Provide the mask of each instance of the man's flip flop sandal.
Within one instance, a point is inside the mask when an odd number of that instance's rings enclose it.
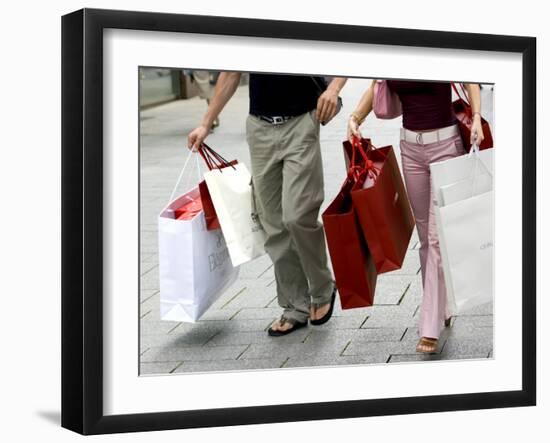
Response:
[[[279,320],[279,325],[282,326],[286,323],[289,323],[292,327],[286,330],[275,330],[270,327],[268,330],[268,335],[276,337],[277,336],[283,336],[295,331],[296,330],[301,328],[307,326],[307,321],[303,323],[298,321],[294,319],[290,319],[283,316],[281,316]]]
[[[311,318],[310,323],[313,325],[321,325],[327,322],[331,317],[333,312],[336,295],[336,288],[334,288],[332,293],[332,297],[330,303],[330,307],[326,314],[322,317],[316,320],[312,319]],[[317,310],[321,305],[317,304],[313,304],[313,305]]]

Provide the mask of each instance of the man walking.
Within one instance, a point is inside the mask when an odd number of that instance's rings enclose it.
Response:
[[[336,291],[331,274],[328,268],[323,228],[318,220],[319,210],[324,198],[323,171],[319,138],[319,123],[331,120],[338,111],[338,94],[347,79],[334,77],[327,86],[323,77],[261,74],[250,74],[250,110],[246,126],[246,134],[250,152],[254,197],[260,221],[266,233],[265,248],[273,263],[276,280],[278,303],[284,310],[282,316],[272,324],[268,332],[272,336],[285,335],[307,325],[308,317],[313,325],[322,324],[329,320],[332,314]],[[200,125],[188,135],[188,148],[197,149],[207,136],[210,128],[239,85],[241,73],[227,72],[220,74],[214,95]]]

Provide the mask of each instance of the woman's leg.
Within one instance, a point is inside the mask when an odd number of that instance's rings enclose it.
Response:
[[[434,333],[435,328],[430,327],[434,319],[433,312],[438,303],[438,291],[433,283],[434,277],[433,258],[428,258],[434,254],[430,249],[430,224],[432,220],[430,216],[431,210],[431,191],[429,162],[423,145],[401,140],[401,158],[403,166],[403,174],[415,220],[420,244],[419,252],[420,258],[420,267],[422,274],[422,283],[423,291],[419,330],[420,336],[435,338],[439,337],[439,333]]]
[[[423,298],[420,316],[419,333],[421,337],[439,338],[445,319],[450,316],[447,306],[447,297],[435,217],[434,206],[434,197],[432,193],[430,184],[429,190],[427,230],[427,246],[425,270],[425,276],[423,280]],[[425,156],[429,163],[446,160],[464,154],[464,149],[459,135],[439,142],[423,145]]]

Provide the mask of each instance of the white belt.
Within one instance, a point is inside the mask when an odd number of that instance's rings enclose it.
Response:
[[[402,128],[401,129],[401,139],[411,143],[422,144],[427,144],[441,141],[452,137],[459,134],[459,130],[457,124],[447,127],[431,131],[422,132],[418,132]]]

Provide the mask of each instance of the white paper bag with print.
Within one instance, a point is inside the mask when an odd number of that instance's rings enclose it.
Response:
[[[198,187],[177,198],[173,199],[177,187],[191,155],[186,162],[170,198],[170,202],[161,212],[158,218],[160,300],[160,315],[162,320],[189,322],[196,322],[237,278],[239,267],[233,267],[228,252],[221,230],[207,231],[204,214],[202,210],[192,218],[187,220],[176,220],[175,211],[187,202],[200,199]]]
[[[233,265],[237,266],[252,260],[264,254],[265,233],[253,209],[253,198],[250,173],[244,164],[240,163],[233,166],[220,169],[214,169],[203,174],[222,230]]]
[[[493,190],[493,149],[480,151],[474,147],[468,155],[430,164],[432,185],[435,201],[435,213],[449,309],[453,314],[493,301],[494,213]]]

